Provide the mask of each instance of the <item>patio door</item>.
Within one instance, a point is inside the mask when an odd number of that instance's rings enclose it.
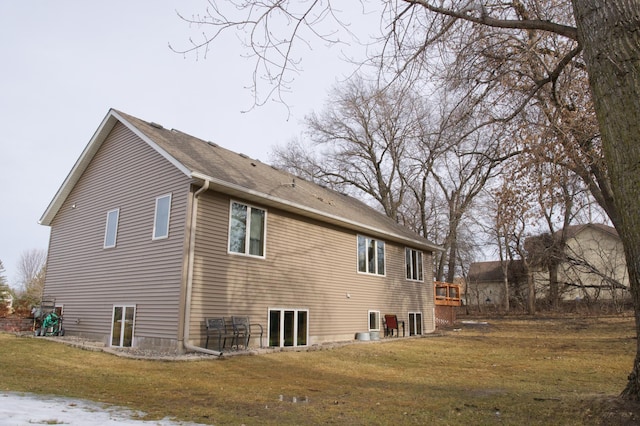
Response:
[[[422,335],[422,312],[409,312],[409,336],[416,335]]]
[[[296,346],[306,346],[308,337],[308,310],[298,309],[269,309],[269,346],[275,347]]]
[[[111,346],[118,347],[132,347],[134,332],[135,305],[124,305],[120,306],[114,305],[113,312],[111,339]]]

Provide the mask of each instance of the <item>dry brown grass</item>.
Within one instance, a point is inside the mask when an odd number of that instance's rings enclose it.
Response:
[[[615,398],[623,388],[635,354],[636,340],[632,317],[534,319],[518,318],[491,319],[488,326],[461,326],[461,331],[452,331],[441,337],[396,340],[392,342],[347,345],[336,349],[305,352],[288,352],[192,362],[167,362],[124,359],[103,353],[88,352],[40,339],[21,338],[0,333],[0,390],[51,394],[81,398],[143,411],[148,419],[169,418],[211,424],[353,424],[540,425],[624,424],[639,419],[633,406],[622,405]]]

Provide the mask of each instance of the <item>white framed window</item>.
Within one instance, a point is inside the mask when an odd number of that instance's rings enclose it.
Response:
[[[129,347],[133,346],[136,305],[114,305],[113,309],[111,337],[111,347]]]
[[[308,342],[308,335],[309,313],[308,309],[269,308],[268,341],[270,347],[307,346]]]
[[[409,336],[418,335],[422,335],[422,312],[409,312],[408,316],[409,320]]]
[[[116,246],[117,232],[118,228],[119,214],[119,209],[114,209],[107,212],[105,231],[104,243],[103,248],[112,248]]]
[[[239,254],[265,258],[266,223],[266,210],[238,202],[232,200],[230,208],[229,235],[229,252]]]
[[[368,312],[369,324],[369,331],[380,331],[380,311],[369,310]]]
[[[385,275],[385,242],[360,235],[357,238],[358,250],[358,272],[381,275]]]
[[[156,198],[155,203],[155,213],[152,240],[168,238],[169,234],[169,229],[171,205],[171,194],[167,194]]]
[[[416,281],[423,281],[423,260],[422,251],[407,248],[405,249],[406,271],[406,279]]]

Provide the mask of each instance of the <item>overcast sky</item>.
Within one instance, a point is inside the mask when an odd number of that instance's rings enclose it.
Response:
[[[249,89],[253,62],[243,57],[240,43],[231,38],[215,45],[206,59],[179,55],[169,49],[168,44],[178,47],[187,46],[189,37],[198,35],[203,29],[191,28],[177,17],[176,10],[186,16],[203,11],[207,2],[203,0],[155,0],[151,2],[116,0],[93,2],[78,0],[36,1],[0,1],[0,56],[2,63],[0,74],[0,255],[10,284],[16,284],[18,260],[21,254],[30,249],[48,249],[49,228],[38,224],[39,219],[103,118],[112,107],[140,118],[208,140],[266,162],[272,147],[286,143],[302,131],[301,121],[311,110],[320,110],[331,86],[354,68],[340,59],[344,46],[328,48],[317,42],[312,45],[313,51],[303,56],[303,73],[297,77],[287,100],[291,110],[273,102],[244,114],[254,100]]]

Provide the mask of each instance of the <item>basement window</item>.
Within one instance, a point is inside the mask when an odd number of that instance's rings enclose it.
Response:
[[[375,311],[371,310],[368,312],[369,318],[369,331],[380,331],[380,311]]]

